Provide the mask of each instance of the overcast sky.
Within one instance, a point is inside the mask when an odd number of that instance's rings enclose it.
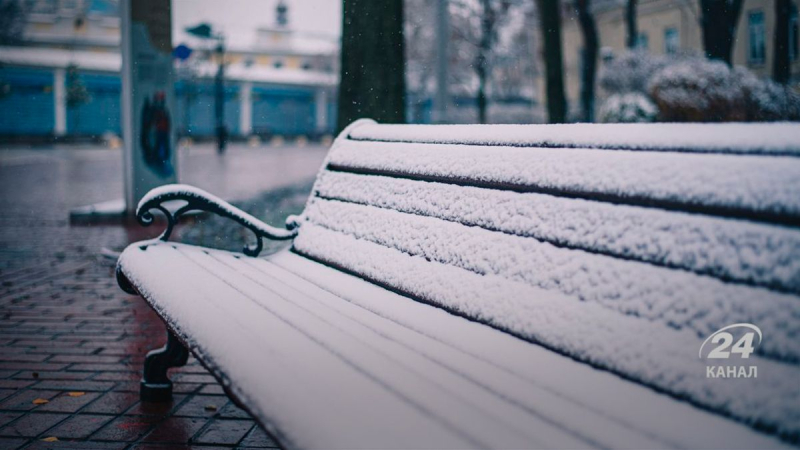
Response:
[[[173,12],[174,39],[176,44],[185,39],[183,32],[184,28],[208,21],[216,30],[223,30],[231,46],[247,46],[253,42],[255,29],[262,26],[273,26],[275,22],[275,6],[279,0],[172,0]],[[286,0],[289,10],[289,23],[292,28],[302,32],[322,34],[336,38],[340,35],[341,25],[341,0]]]

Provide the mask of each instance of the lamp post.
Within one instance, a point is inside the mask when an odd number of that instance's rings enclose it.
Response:
[[[202,39],[211,39],[216,40],[215,52],[218,60],[218,66],[216,74],[214,78],[214,96],[215,132],[217,137],[218,153],[222,154],[225,150],[227,141],[227,129],[225,125],[224,114],[224,102],[225,98],[224,85],[224,55],[225,51],[224,40],[224,36],[220,33],[213,33],[212,26],[206,23],[202,23],[197,26],[186,28],[187,33]]]

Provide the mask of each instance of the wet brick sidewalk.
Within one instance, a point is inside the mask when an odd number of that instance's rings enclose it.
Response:
[[[119,154],[108,150],[53,149],[30,151],[0,149],[0,448],[271,448],[276,443],[244,412],[231,403],[213,377],[193,358],[187,366],[174,370],[175,398],[170,404],[145,404],[137,400],[141,366],[146,350],[161,346],[166,338],[163,324],[140,298],[123,294],[113,278],[113,254],[130,242],[154,236],[161,230],[140,228],[136,225],[70,226],[67,219],[69,208],[110,199],[108,195],[121,194]],[[324,148],[234,148],[222,159],[207,148],[194,148],[182,155],[182,179],[229,198],[248,199],[239,203],[245,210],[279,224],[282,218],[301,209],[312,178],[324,156]],[[238,250],[248,236],[228,221],[203,216],[179,230],[185,241]]]

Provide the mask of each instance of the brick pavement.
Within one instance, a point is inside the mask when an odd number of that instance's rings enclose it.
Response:
[[[102,255],[122,249],[127,243],[157,234],[160,230],[142,229],[135,225],[70,226],[66,220],[69,208],[90,202],[107,200],[108,193],[120,190],[118,157],[107,151],[50,150],[40,153],[0,151],[0,448],[271,448],[276,444],[244,411],[233,405],[214,378],[192,357],[188,365],[174,370],[175,398],[171,404],[149,404],[138,401],[138,384],[145,351],[162,345],[165,339],[164,325],[141,299],[121,293],[113,277],[113,258]],[[196,150],[197,154],[181,156],[186,180],[229,196],[249,197],[240,205],[250,212],[275,221],[300,209],[309,185],[300,182],[314,175],[325,152],[321,149],[234,149],[222,160],[206,149]],[[187,241],[240,250],[245,237],[233,224],[214,218],[202,217],[179,231]]]

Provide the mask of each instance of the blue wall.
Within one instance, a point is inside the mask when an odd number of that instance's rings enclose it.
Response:
[[[204,82],[200,83],[187,83],[180,80],[176,85],[176,113],[173,118],[175,125],[175,129],[180,135],[199,136],[209,136],[215,134],[214,99],[214,88],[213,83]],[[226,83],[225,90],[225,123],[230,135],[236,135],[240,134],[239,119],[241,107],[239,100],[239,87],[230,83]]]
[[[87,89],[90,97],[87,103],[71,108],[67,108],[67,133],[73,135],[101,135],[107,132],[112,132],[118,135],[121,134],[121,88],[119,76],[81,73],[80,78]]]
[[[313,91],[309,90],[270,88],[254,87],[252,92],[253,112],[252,124],[253,132],[260,134],[286,134],[290,135],[312,133],[315,129],[315,112]]]
[[[54,76],[52,69],[35,69],[0,66],[0,86],[9,86],[8,93],[0,97],[0,135],[35,136],[45,136],[54,134],[55,125],[53,89]],[[295,135],[316,134],[314,91],[310,88],[287,88],[276,86],[263,86],[254,85],[252,95],[252,128],[254,133]],[[90,100],[86,103],[67,110],[67,135],[99,136],[107,132],[121,134],[121,83],[118,75],[80,72],[80,79],[89,92]],[[215,130],[213,81],[189,83],[179,80],[176,84],[176,105],[172,115],[173,125],[177,134],[200,137],[213,135]],[[228,81],[225,91],[225,120],[229,133],[234,136],[240,134],[240,118],[239,85]],[[329,114],[327,132],[332,134],[335,124],[336,103],[332,102],[327,105]]]
[[[0,96],[0,134],[37,135],[48,135],[53,133],[55,126],[53,88],[53,74],[51,70],[2,67],[0,71],[0,88],[4,88],[4,92]]]

